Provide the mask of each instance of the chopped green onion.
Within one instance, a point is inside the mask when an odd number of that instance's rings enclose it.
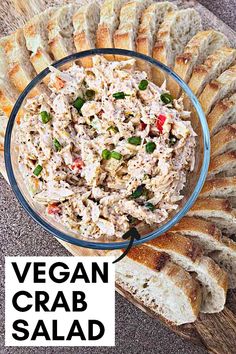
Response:
[[[168,93],[162,93],[160,97],[162,101],[164,104],[168,104],[172,103],[173,99],[172,95],[171,95]]]
[[[136,145],[136,146],[141,144],[141,137],[130,137],[129,139],[128,137],[128,142],[129,144]]]
[[[33,173],[35,176],[39,176],[42,170],[43,169],[41,165],[36,165],[38,166],[34,169]]]
[[[108,131],[113,131],[115,133],[119,132],[118,128],[114,126],[110,126],[107,130]]]
[[[138,87],[140,91],[141,90],[146,90],[148,85],[148,81],[146,80],[141,80]]]
[[[74,101],[73,105],[78,111],[79,112],[84,104],[85,102],[85,100],[83,98],[79,97]]]
[[[151,211],[154,211],[155,209],[155,207],[152,203],[148,202],[145,204],[145,207]]]
[[[127,96],[131,96],[128,94],[123,93],[125,92],[116,92],[118,93],[114,93],[112,96],[116,99],[124,99],[126,95]]]
[[[156,148],[156,146],[155,142],[148,142],[145,147],[147,153],[149,154],[153,153]]]
[[[121,160],[122,158],[122,154],[119,153],[115,151],[112,151],[111,153],[111,157],[117,160]]]
[[[177,136],[175,136],[171,134],[170,133],[169,140],[169,145],[172,146],[176,144],[174,143],[176,143],[178,139],[175,137]]]
[[[60,151],[62,148],[62,147],[59,141],[55,138],[53,141],[53,144],[56,150],[56,151]]]
[[[40,115],[43,123],[45,124],[49,122],[52,118],[52,117],[47,111],[43,111],[39,113],[41,114]]]
[[[109,160],[111,157],[111,152],[109,150],[105,149],[102,151],[102,158],[106,160]]]
[[[90,89],[86,90],[86,94],[85,92],[86,96],[90,99],[93,99],[95,96],[95,91]]]
[[[136,199],[140,197],[144,192],[144,185],[139,185],[141,186],[138,186],[136,190],[132,193],[131,197],[134,199]]]

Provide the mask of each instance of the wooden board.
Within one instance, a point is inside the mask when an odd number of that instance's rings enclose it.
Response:
[[[209,353],[222,354],[236,354],[236,291],[230,291],[229,297],[226,308],[221,313],[208,315],[202,313],[194,324],[190,324],[179,326],[173,326],[141,303],[136,301],[128,292],[124,291],[121,287],[117,286],[116,290],[125,298],[150,316],[160,321],[176,333],[181,336],[196,343],[200,343],[205,346]],[[24,22],[23,12],[26,18],[33,15],[38,9],[42,10],[47,6],[44,4],[63,3],[68,2],[61,0],[40,0],[36,3],[35,0],[12,0],[18,4],[17,10],[21,13],[11,19],[8,12],[4,11],[4,4],[0,3],[0,7],[4,16],[2,18],[2,33],[7,34],[13,29]],[[203,6],[194,0],[190,1],[179,0],[174,2],[181,8],[188,7],[194,7],[201,15],[205,29],[210,28],[216,29],[224,33],[228,38],[232,45],[236,47],[236,35],[234,31]],[[78,247],[58,240],[73,256],[83,256],[102,255],[103,251],[97,251]],[[30,1],[32,1],[33,6],[30,6]],[[80,2],[86,2],[82,0]],[[7,5],[7,11],[9,8]],[[26,13],[27,9],[28,15]]]

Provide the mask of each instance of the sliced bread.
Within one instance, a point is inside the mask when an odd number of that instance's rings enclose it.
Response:
[[[197,33],[188,43],[184,49],[183,53],[177,56],[175,60],[174,70],[184,81],[188,83],[192,73],[193,69],[196,65],[200,64],[211,54],[221,47],[229,44],[228,40],[225,35],[220,32],[213,30],[205,30]],[[170,81],[169,88],[170,91],[174,97],[178,98],[181,92],[180,86],[173,80]]]
[[[76,49],[79,52],[91,49],[95,47],[96,34],[97,28],[99,22],[100,14],[100,8],[97,2],[92,2],[80,7],[75,13],[73,17],[74,35],[74,41]],[[92,58],[86,58],[81,60],[82,65],[86,67],[92,67]]]
[[[218,132],[218,133],[211,138],[211,157],[214,157],[229,151],[235,151],[236,149],[236,127],[233,125],[228,125],[224,127]]]
[[[170,231],[172,233],[178,233],[196,238],[196,239],[206,254],[215,249],[217,249],[219,243],[221,243],[222,238],[222,234],[221,232],[214,223],[201,219],[193,217],[187,217],[182,218],[180,222],[173,227]]]
[[[171,233],[179,233],[192,238],[204,249],[204,253],[209,255],[211,257],[228,273],[229,283],[230,288],[236,288],[236,242],[226,237],[222,237],[221,231],[212,223],[208,221],[192,217],[184,217],[175,227],[171,229]]]
[[[189,216],[199,217],[210,221],[214,222],[219,229],[226,235],[234,235],[236,232],[236,210],[232,208],[230,203],[227,199],[209,198],[199,198],[191,209],[188,213]]]
[[[190,79],[188,84],[191,89],[196,96],[199,96],[202,92],[204,88],[211,80],[215,79],[235,61],[236,57],[236,49],[225,47],[219,49],[214,53],[208,57],[204,63],[199,65],[194,68],[193,73]]]
[[[194,9],[190,8],[177,11],[171,12],[165,16],[165,18],[161,25],[157,34],[157,39],[153,49],[153,58],[165,64],[170,67],[173,67],[176,55],[180,54],[189,40],[201,29],[201,19],[198,13]],[[160,86],[165,79],[164,73],[159,70],[155,72],[155,80]]]
[[[36,73],[33,67],[30,62],[30,54],[26,47],[24,35],[22,29],[18,29],[14,34],[4,37],[1,41],[1,45],[4,50],[8,64],[9,71],[8,72],[9,78],[11,82],[19,92],[22,92],[26,86],[30,83],[33,78],[35,77]],[[29,97],[33,97],[40,92],[38,88],[34,88],[30,93]]]
[[[157,252],[148,247],[142,245],[131,249],[126,257],[121,261],[116,264],[116,283],[126,291],[132,294],[134,298],[143,305],[154,311],[154,312],[173,324],[178,325],[194,322],[197,318],[200,309],[202,296],[199,284],[190,274],[177,265],[171,262],[167,254]],[[122,253],[119,251],[111,251],[110,253],[116,256]]]
[[[138,29],[138,34],[136,42],[136,50],[141,53],[152,57],[153,44],[155,43],[158,30],[165,17],[165,15],[173,11],[177,10],[177,6],[169,2],[165,1],[166,2],[155,2],[146,8],[142,14],[141,21],[140,25]]]
[[[48,8],[47,10],[35,16],[25,25],[23,29],[27,47],[31,54],[30,60],[35,69],[38,74],[52,63],[52,59],[48,42],[49,41],[47,27],[50,19],[55,11],[55,8]]]
[[[120,14],[120,21],[118,29],[115,32],[113,37],[114,43],[114,48],[120,48],[130,50],[135,50],[136,48],[135,43],[139,24],[141,16],[146,7],[152,3],[152,0],[135,0],[124,4],[121,9]],[[116,56],[116,60],[122,60],[127,58],[123,56]]]
[[[8,70],[8,64],[6,58],[6,56],[2,47],[1,46],[1,40],[0,42],[0,108],[4,113],[7,117],[9,117],[16,100],[18,95],[18,93],[14,86],[10,83],[9,79]]]
[[[229,282],[229,288],[234,289],[236,288],[236,242],[227,237],[222,237],[222,242],[221,247],[212,251],[209,255],[210,257],[214,259],[216,263],[220,265],[228,274]]]
[[[228,199],[232,197],[236,197],[236,176],[232,177],[227,177],[213,178],[209,180],[206,181],[200,194],[200,197],[209,197],[224,198]]]
[[[71,54],[76,51],[73,39],[73,31],[74,33],[73,25],[73,21],[72,21],[74,13],[78,10],[79,6],[74,3],[73,4],[69,4],[59,8],[55,11],[48,23],[48,32],[49,44],[50,50],[56,60],[58,60]]]
[[[121,7],[128,1],[126,0],[105,0],[101,6],[100,20],[97,31],[96,36],[96,48],[113,48],[114,46],[113,40],[113,36],[119,25],[119,20]],[[107,59],[113,59],[113,55],[106,55]]]
[[[210,162],[208,173],[208,178],[210,179],[216,176],[228,176],[228,177],[236,175],[236,151],[230,151],[221,155],[213,157]]]
[[[221,74],[218,78],[212,81],[205,87],[203,91],[199,97],[199,101],[202,107],[205,114],[209,114],[214,104],[223,98],[236,90],[236,65],[232,66]]]
[[[208,313],[220,312],[224,308],[228,286],[228,281],[227,274],[210,258],[202,255],[202,251],[200,247],[190,239],[182,235],[168,233],[160,236],[146,244],[148,246],[159,252],[165,252],[170,255],[172,261],[181,266],[186,270],[190,272],[194,272],[196,274],[196,278],[202,286],[203,296],[201,307],[201,311]]]
[[[227,124],[231,124],[236,123],[236,93],[234,93],[234,94],[218,102],[207,117],[207,120],[210,133],[212,135],[216,134],[219,130],[221,128]]]

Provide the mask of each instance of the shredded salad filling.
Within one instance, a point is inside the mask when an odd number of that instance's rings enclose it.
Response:
[[[42,94],[27,101],[25,107],[26,113],[20,123],[17,135],[19,147],[19,164],[26,184],[34,200],[45,205],[46,213],[84,237],[93,238],[105,237],[110,238],[122,237],[135,221],[143,221],[148,224],[160,223],[167,219],[170,212],[178,208],[178,202],[184,197],[180,194],[186,182],[187,173],[194,169],[195,145],[195,133],[188,118],[190,114],[184,110],[181,100],[174,100],[164,87],[159,87],[147,80],[146,73],[135,70],[135,61],[109,62],[100,56],[96,56],[92,68],[86,69],[75,64],[63,72],[52,67],[49,81],[50,95]]]

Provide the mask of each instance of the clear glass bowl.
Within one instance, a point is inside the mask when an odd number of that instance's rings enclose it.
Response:
[[[135,240],[134,244],[139,244],[157,237],[167,231],[183,218],[195,201],[198,196],[206,177],[210,158],[210,141],[208,128],[205,116],[197,99],[193,94],[187,84],[180,79],[173,71],[161,63],[149,57],[135,52],[118,49],[95,49],[73,54],[53,64],[57,68],[65,68],[74,62],[79,63],[84,58],[92,57],[95,55],[108,56],[111,61],[113,57],[119,58],[123,57],[136,59],[137,69],[146,70],[150,78],[154,83],[161,73],[160,77],[164,74],[167,80],[175,80],[185,93],[187,97],[189,107],[192,112],[191,118],[193,127],[197,135],[196,161],[194,171],[187,176],[187,183],[182,193],[184,197],[180,203],[178,209],[172,213],[164,223],[152,226],[143,224],[138,229],[141,235],[140,240]],[[31,197],[26,187],[18,166],[18,153],[17,145],[14,143],[17,124],[17,118],[19,114],[23,109],[25,100],[31,96],[32,90],[44,82],[50,72],[48,68],[35,77],[19,97],[14,107],[7,127],[5,141],[5,161],[9,180],[12,188],[16,196],[21,204],[31,217],[45,229],[55,236],[65,241],[79,246],[96,249],[112,249],[127,248],[129,241],[101,239],[86,239],[65,227],[57,223],[51,218],[46,215],[45,207],[35,202]]]

